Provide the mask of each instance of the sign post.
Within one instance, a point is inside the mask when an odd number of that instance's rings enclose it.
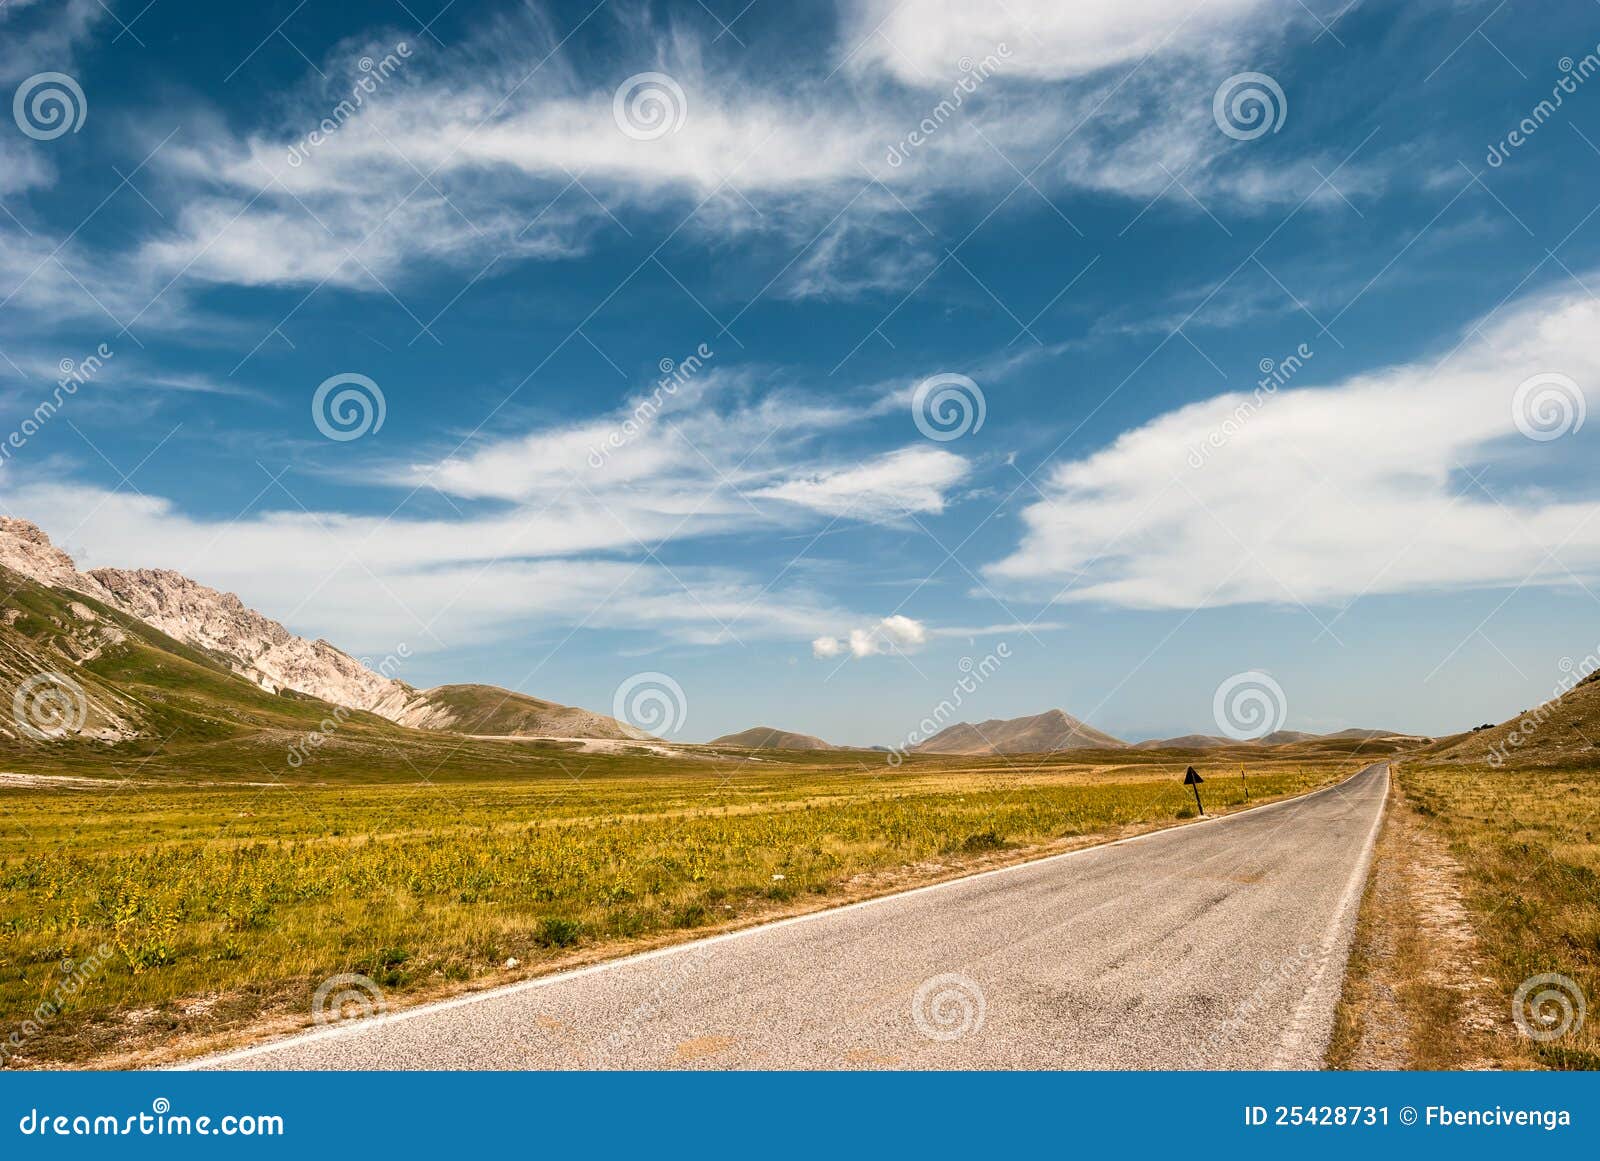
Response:
[[[1241,763],[1240,771],[1241,783],[1244,789],[1244,798],[1247,803],[1249,800],[1249,796],[1248,785],[1245,773],[1245,767]]]
[[[1204,817],[1204,810],[1198,786],[1204,780],[1191,765],[1187,770],[1184,783],[1192,788],[1196,801],[1198,811],[1200,815]]]

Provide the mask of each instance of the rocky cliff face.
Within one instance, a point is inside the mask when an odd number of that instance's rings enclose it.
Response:
[[[329,702],[397,718],[415,692],[402,683],[383,677],[324,640],[308,640],[290,633],[284,626],[245,606],[236,595],[211,589],[171,570],[102,568],[83,574],[111,595],[113,605],[180,641],[226,657],[237,672],[270,691],[287,688],[315,696]]]
[[[100,568],[81,573],[67,554],[54,547],[43,530],[24,520],[0,516],[0,564],[50,588],[84,594],[222,662],[239,675],[269,691],[294,690],[340,706],[369,711],[403,725],[427,729],[498,736],[650,739],[649,735],[606,716],[485,685],[456,685],[421,691],[372,670],[325,640],[300,638],[279,623],[246,606],[236,595],[215,590],[172,570]],[[83,605],[83,613],[92,620],[93,612]]]
[[[35,525],[25,520],[0,516],[0,564],[49,587],[74,589],[114,606],[117,602],[93,578],[78,572],[72,559],[64,552],[54,547],[45,533]]]
[[[374,672],[328,642],[297,637],[280,624],[245,606],[236,595],[212,589],[171,570],[102,568],[80,573],[68,555],[53,546],[44,531],[24,520],[0,516],[0,563],[44,585],[83,593],[140,620],[179,641],[217,656],[243,677],[272,692],[289,689],[315,696],[331,703],[370,711],[397,721],[418,695],[412,688]]]

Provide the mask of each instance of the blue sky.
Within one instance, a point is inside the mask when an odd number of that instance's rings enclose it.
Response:
[[[1041,0],[510,4],[424,0],[205,8],[169,0],[12,1],[0,8],[0,80],[15,115],[0,127],[0,426],[19,433],[0,469],[0,506],[39,523],[86,565],[173,567],[364,657],[411,651],[400,676],[418,686],[473,679],[604,710],[632,674],[667,673],[685,694],[680,737],[694,741],[761,722],[855,744],[896,742],[1002,643],[1010,656],[964,701],[973,720],[1063,708],[1130,739],[1216,729],[1214,694],[1235,673],[1269,674],[1288,728],[1453,731],[1538,703],[1600,642],[1600,502],[1589,408],[1600,389],[1600,6],[1572,0],[1529,13],[1507,4],[1128,0],[1060,5]],[[63,395],[61,366],[94,369]],[[24,421],[54,396],[60,409],[25,432]]]

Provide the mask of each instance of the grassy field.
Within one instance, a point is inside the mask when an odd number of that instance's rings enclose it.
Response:
[[[1600,1068],[1600,963],[1600,769],[1584,755],[1515,768],[1465,761],[1448,751],[1402,759],[1394,768],[1395,786],[1363,906],[1329,1060],[1337,1068]],[[1517,1004],[1519,988],[1541,976],[1566,977],[1546,984],[1530,984]]]
[[[1416,810],[1444,838],[1464,869],[1469,906],[1508,1018],[1515,990],[1525,980],[1544,973],[1558,973],[1576,981],[1591,1005],[1600,1004],[1600,770],[1592,764],[1497,770],[1487,766],[1445,767],[1406,763],[1400,768],[1404,787]],[[1549,1041],[1515,1037],[1521,1051],[1535,1067],[1600,1069],[1600,1013],[1592,1010],[1583,1028]]]
[[[232,768],[232,784],[176,772],[168,754],[94,785],[0,786],[0,1040],[20,1030],[6,1056],[13,1067],[119,1060],[235,1039],[244,1029],[309,1023],[316,985],[336,973],[359,972],[377,981],[391,1006],[688,935],[881,892],[1110,835],[1179,822],[1194,810],[1172,756],[1151,753],[1111,764],[1085,757],[1045,761],[914,759],[897,770],[861,753],[768,755],[761,761],[679,761],[622,756],[556,756],[513,745],[454,748],[419,780],[413,754],[385,762],[379,742],[371,750],[328,748],[290,780],[242,786],[252,771],[222,754],[191,754],[189,768]],[[1333,754],[1314,760],[1252,763],[1251,800],[1302,792],[1356,770],[1366,759]],[[1205,784],[1209,810],[1241,805],[1245,786],[1230,772]],[[60,774],[87,774],[95,763],[58,761]]]

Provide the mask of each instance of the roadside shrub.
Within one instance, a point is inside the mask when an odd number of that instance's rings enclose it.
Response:
[[[568,947],[576,943],[581,933],[581,924],[577,921],[562,917],[550,917],[542,920],[535,936],[535,941],[542,946],[551,947]]]

